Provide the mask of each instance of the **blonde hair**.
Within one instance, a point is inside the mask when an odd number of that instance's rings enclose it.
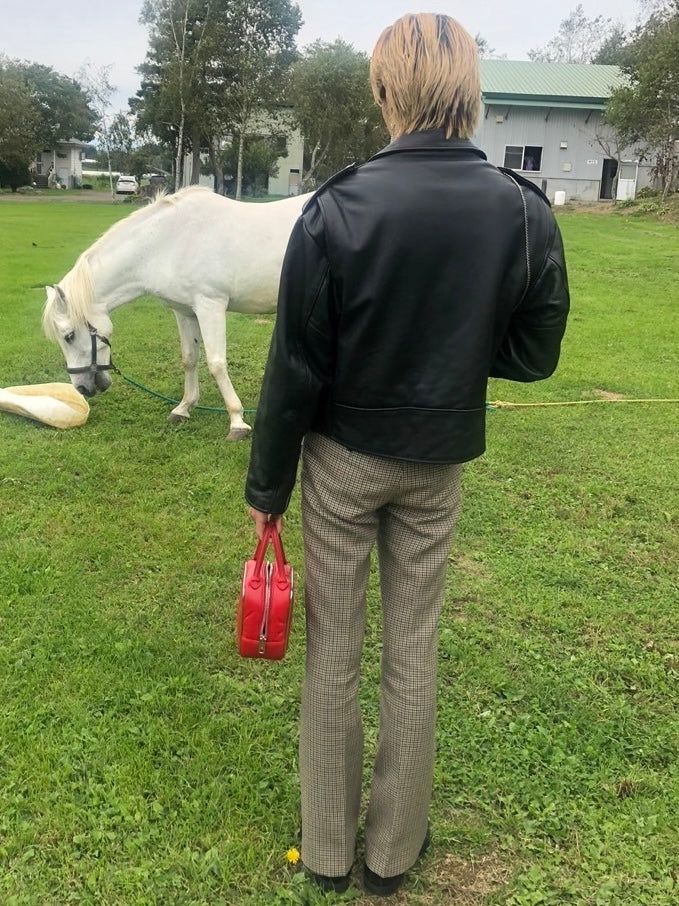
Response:
[[[455,19],[443,14],[418,13],[404,15],[381,33],[374,49],[370,66],[371,87],[376,101],[381,107],[384,119],[392,139],[410,132],[442,128],[446,137],[469,138],[473,133],[479,116],[481,95],[478,50],[476,41]]]

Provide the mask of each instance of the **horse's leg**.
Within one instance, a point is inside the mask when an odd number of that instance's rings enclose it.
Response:
[[[200,351],[201,333],[199,322],[193,313],[188,314],[174,310],[178,327],[181,347],[182,362],[184,370],[184,387],[183,396],[180,402],[170,414],[169,420],[176,423],[188,419],[199,398],[198,364]]]
[[[230,429],[227,440],[236,440],[247,436],[251,429],[243,420],[243,406],[228,376],[226,350],[226,311],[223,304],[202,295],[197,295],[195,310],[199,322],[206,354],[207,365],[218,386],[230,418]]]

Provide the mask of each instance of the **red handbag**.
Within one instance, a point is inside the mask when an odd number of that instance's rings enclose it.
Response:
[[[272,522],[265,526],[264,535],[257,545],[253,559],[248,560],[245,565],[241,593],[237,612],[236,635],[239,651],[242,656],[280,660],[286,652],[291,625],[293,606],[293,569],[286,561],[279,532]],[[269,543],[273,545],[275,558],[273,562],[264,559]]]

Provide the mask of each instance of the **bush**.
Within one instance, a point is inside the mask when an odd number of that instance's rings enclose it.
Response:
[[[655,215],[659,217],[663,217],[669,213],[669,208],[667,204],[663,203],[661,198],[655,197],[650,197],[645,200],[643,199],[639,202],[634,213],[637,214],[648,214]]]
[[[6,164],[0,163],[0,187],[7,187],[11,188],[12,192],[16,192],[19,187],[23,186],[30,185],[32,181],[26,164]]]

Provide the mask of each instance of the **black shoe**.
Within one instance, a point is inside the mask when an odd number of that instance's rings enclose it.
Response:
[[[366,864],[364,871],[364,889],[368,894],[386,897],[395,893],[401,886],[405,878],[405,873],[403,873],[385,878],[371,871]]]
[[[364,888],[367,893],[374,895],[386,897],[395,893],[402,885],[405,879],[406,874],[405,872],[388,877],[382,877],[371,870],[366,864],[364,868]],[[431,839],[429,826],[427,826],[427,831],[418,856],[418,859],[423,856],[429,847]]]
[[[350,882],[350,872],[343,876],[333,877],[317,874],[313,872],[309,872],[310,877],[314,883],[325,892],[332,892],[343,893],[348,889]]]

